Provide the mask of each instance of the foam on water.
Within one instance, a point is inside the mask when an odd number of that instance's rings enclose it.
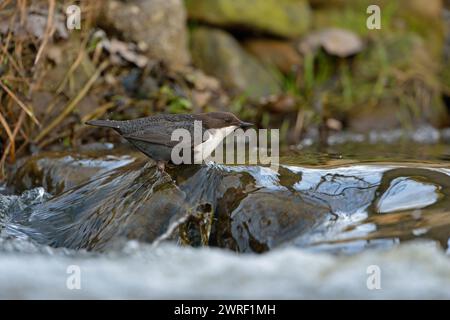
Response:
[[[196,249],[163,242],[157,245],[145,244],[134,241],[125,242],[124,248],[117,248],[101,253],[50,247],[32,242],[24,235],[17,233],[1,234],[2,225],[11,227],[9,220],[16,213],[29,206],[46,201],[50,196],[41,188],[32,189],[19,196],[0,196],[0,298],[50,299],[179,298],[228,298],[232,299],[331,298],[383,299],[392,298],[450,298],[450,257],[432,241],[400,243],[396,237],[361,240],[366,234],[376,231],[376,221],[364,222],[368,215],[367,207],[372,201],[376,186],[380,184],[383,174],[388,170],[402,167],[389,165],[354,165],[337,168],[312,168],[288,166],[282,166],[302,178],[289,186],[297,191],[328,196],[330,205],[339,218],[325,225],[321,232],[308,236],[322,242],[310,248],[287,246],[274,249],[264,254],[236,254],[228,250],[207,247]],[[437,202],[439,189],[432,183],[404,178],[394,178],[381,199],[374,208],[381,212],[389,212],[400,209],[422,208]],[[221,169],[249,173],[255,180],[255,184],[274,191],[284,188],[277,173],[267,168],[235,166]],[[81,269],[81,290],[71,290],[66,286],[70,275],[67,268],[74,265]],[[367,285],[372,265],[380,268],[380,290],[370,290]],[[420,236],[428,232],[428,226],[417,225],[413,230],[414,235]],[[448,168],[433,168],[429,170],[445,173],[444,178],[449,174]],[[326,250],[330,245],[322,240],[334,239],[333,250]],[[353,237],[352,242],[338,241]],[[354,254],[339,256],[338,252]],[[342,233],[350,225],[355,227]],[[413,207],[409,199],[415,199]],[[349,200],[357,198],[356,204]]]
[[[399,246],[387,251],[374,250],[351,256],[338,256],[322,253],[314,253],[292,248],[280,249],[261,255],[238,255],[225,250],[206,248],[198,249],[165,245],[156,248],[135,242],[129,242],[123,251],[104,254],[76,253],[52,249],[36,251],[32,245],[18,253],[14,251],[0,254],[0,298],[58,298],[67,299],[110,298],[315,298],[356,298],[361,299],[408,298],[450,298],[450,259],[432,243],[416,243]],[[81,271],[81,290],[69,290],[66,285],[69,275],[66,269],[71,265],[79,266]],[[367,286],[368,266],[377,265],[381,272],[381,290],[369,290]],[[2,241],[1,248],[12,244],[7,241]]]

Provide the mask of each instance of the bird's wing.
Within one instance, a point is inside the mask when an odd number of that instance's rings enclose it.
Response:
[[[164,145],[170,147],[176,146],[181,141],[177,140],[171,140],[172,132],[174,128],[168,128],[167,126],[163,127],[154,127],[151,129],[138,131],[127,135],[122,136],[128,140],[140,141],[155,144]],[[190,146],[193,146],[193,142],[191,142]]]
[[[163,134],[152,132],[147,132],[143,133],[134,133],[127,135],[122,136],[128,140],[140,141],[155,144],[165,145],[166,146],[173,147],[178,144],[178,141],[171,141],[169,136]]]

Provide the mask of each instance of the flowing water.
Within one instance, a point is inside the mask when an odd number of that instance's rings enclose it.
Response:
[[[281,158],[278,173],[266,167],[212,165],[179,167],[168,170],[167,174],[158,174],[153,164],[140,156],[107,150],[99,153],[61,153],[43,154],[21,163],[11,173],[9,183],[0,187],[0,298],[401,298],[450,298],[450,164],[450,146],[445,141],[361,142],[347,139],[344,143],[333,143],[327,148],[306,147],[292,151]],[[70,276],[71,265],[81,269],[81,290],[68,290],[67,280]],[[380,289],[371,290],[368,280],[374,267],[380,272]]]

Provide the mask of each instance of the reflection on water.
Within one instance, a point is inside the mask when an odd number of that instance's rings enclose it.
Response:
[[[448,279],[448,259],[443,255],[450,252],[450,165],[444,160],[450,154],[448,145],[408,146],[372,146],[344,144],[331,147],[327,150],[306,149],[282,158],[279,172],[257,166],[231,166],[215,165],[168,168],[167,174],[157,173],[153,163],[135,156],[43,155],[37,157],[37,165],[32,159],[16,170],[9,185],[0,188],[0,287],[7,289],[0,292],[0,297],[11,298],[11,291],[19,297],[55,297],[55,290],[66,280],[53,276],[59,272],[66,276],[65,267],[69,264],[86,265],[87,288],[77,296],[65,289],[57,292],[57,297],[73,298],[126,297],[210,297],[217,293],[222,297],[266,297],[367,297],[448,297],[448,291],[442,289]],[[372,264],[380,264],[386,277],[396,282],[376,295],[365,288],[366,268]],[[224,248],[228,250],[186,249],[172,244]],[[431,245],[410,246],[403,243],[419,239],[429,241]],[[29,264],[39,269],[32,280],[24,276],[29,272]],[[257,257],[251,254],[231,255],[230,250],[243,253],[270,252]],[[135,239],[132,257],[124,252],[129,250],[130,239]],[[414,286],[421,290],[405,290],[411,283],[415,279]],[[422,282],[423,268],[431,270]],[[133,274],[146,276],[152,282],[146,282]],[[119,281],[104,281],[103,274]],[[262,290],[269,286],[281,289],[277,291]],[[241,279],[252,279],[244,284]],[[121,270],[134,270],[127,274]]]
[[[410,177],[401,177],[395,179],[391,182],[389,187],[379,199],[376,205],[377,211],[380,213],[386,213],[411,209],[420,209],[433,204],[436,203],[439,197],[439,186],[434,185],[426,182],[417,181]]]
[[[450,240],[450,200],[449,196],[450,174],[450,144],[379,143],[367,144],[350,142],[323,148],[308,148],[302,151],[303,157],[289,155],[284,162],[295,163],[296,158],[308,168],[300,168],[290,165],[291,170],[302,173],[302,180],[295,185],[295,189],[311,193],[319,193],[322,198],[329,197],[328,202],[339,217],[336,221],[329,221],[320,228],[314,231],[310,239],[311,249],[350,253],[373,247],[382,248],[391,247],[405,241],[421,238],[436,240],[443,248],[447,248]]]
[[[22,238],[29,238],[44,245],[77,249],[102,250],[114,247],[121,238],[135,239],[147,242],[170,240],[195,246],[206,245],[226,248],[240,252],[261,252],[292,245],[313,250],[352,253],[368,248],[386,248],[408,240],[424,238],[436,241],[446,249],[450,235],[450,218],[449,203],[450,169],[446,162],[429,160],[425,162],[394,161],[388,157],[382,161],[354,160],[343,152],[341,157],[327,156],[314,150],[304,150],[302,155],[281,158],[280,170],[276,172],[267,167],[211,165],[203,166],[182,166],[170,169],[167,174],[159,174],[152,163],[143,159],[127,158],[126,162],[120,163],[122,158],[104,158],[110,169],[98,159],[71,157],[71,167],[76,169],[78,160],[87,174],[83,178],[85,182],[52,197],[36,193],[36,201],[29,201],[30,191],[21,196],[1,196],[4,229],[1,234]],[[48,172],[64,182],[59,184],[70,185],[72,176],[80,177],[66,168],[66,174],[62,175],[56,170]],[[104,171],[94,175],[89,174],[89,164]],[[16,172],[30,180],[30,173],[22,168]],[[319,163],[306,165],[305,160]],[[54,162],[40,158],[41,163]]]

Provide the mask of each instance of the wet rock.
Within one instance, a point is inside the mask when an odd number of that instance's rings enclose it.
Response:
[[[439,196],[438,187],[435,185],[421,181],[417,181],[413,179],[404,177],[400,177],[391,181],[389,187],[378,200],[376,207],[379,213],[385,213],[410,209],[420,209],[437,202]]]
[[[80,153],[72,152],[48,152],[39,154],[20,161],[16,166],[17,167],[8,178],[8,185],[18,193],[22,192],[29,189],[39,187],[44,187],[46,191],[55,195],[61,193],[92,179],[97,175],[132,162],[141,156],[135,153],[133,157],[125,154],[112,155],[109,151],[93,151]]]
[[[147,242],[158,242],[171,239],[192,245],[212,245],[245,252],[252,251],[261,252],[283,244],[299,235],[305,235],[330,216],[327,205],[307,195],[301,195],[292,189],[292,183],[298,182],[298,175],[283,169],[283,178],[279,179],[276,173],[267,168],[258,167],[196,166],[183,166],[169,167],[167,173],[160,174],[151,161],[137,160],[105,172],[95,165],[91,169],[91,177],[73,188],[57,195],[45,202],[40,201],[7,213],[9,217],[5,230],[6,235],[30,239],[44,245],[77,249],[102,250],[113,247],[123,239],[134,239]],[[252,221],[274,219],[267,225],[252,225],[250,237],[237,233],[243,225],[249,223],[249,211],[256,215]],[[67,162],[67,158],[61,157],[61,163]],[[257,206],[258,210],[254,211],[252,206]]]
[[[186,14],[181,0],[136,0],[124,2],[115,0],[107,2],[107,6],[103,10],[103,18],[99,22],[109,28],[112,28],[120,33],[123,38],[129,40],[136,42],[141,50],[147,53],[148,57],[165,61],[171,66],[175,68],[188,64],[190,60],[187,45]]]
[[[4,222],[8,216],[8,220],[14,212],[21,211],[25,209],[30,206],[40,204],[47,200],[51,198],[51,195],[45,192],[45,190],[41,187],[25,191],[20,195],[8,195],[0,194],[0,229]]]
[[[448,214],[450,180],[448,170],[441,167],[425,168],[370,164],[337,167],[307,168],[294,165],[282,165],[277,172],[267,167],[255,166],[199,165],[169,166],[164,174],[157,171],[154,163],[145,159],[135,159],[120,166],[115,162],[108,170],[84,153],[81,157],[86,165],[92,165],[91,176],[70,189],[50,197],[43,188],[33,189],[20,197],[0,195],[0,220],[2,227],[2,236],[18,238],[49,246],[100,251],[115,248],[127,238],[157,244],[163,241],[172,241],[191,246],[216,246],[239,252],[262,252],[286,245],[314,248],[347,248],[354,251],[365,246],[365,239],[371,239],[367,246],[383,245],[395,238],[403,241],[426,236],[441,242],[448,239],[450,220]],[[67,163],[66,157],[61,155],[61,163]],[[404,223],[403,227],[399,229],[397,223]],[[415,201],[407,201],[412,195]]]
[[[268,192],[267,190],[250,194],[240,202],[239,206],[231,214],[231,230],[233,237],[236,241],[240,252],[263,252],[273,248],[282,244],[286,244],[303,234],[307,233],[313,230],[325,220],[329,219],[330,210],[326,205],[322,205],[314,199],[307,196],[284,191]]]
[[[167,177],[161,177],[152,163],[140,161],[111,171],[49,200],[42,204],[12,214],[12,222],[6,226],[5,231],[9,234],[19,237],[28,237],[39,243],[56,247],[64,247],[76,249],[100,250],[112,246],[123,237],[128,236],[141,240],[154,240],[164,226],[168,226],[170,219],[180,212],[185,213],[187,209],[183,207],[183,195],[175,187]]]
[[[186,2],[189,18],[191,19],[205,22],[219,26],[232,27],[242,27],[286,37],[295,37],[301,35],[309,28],[310,22],[310,9],[307,1],[299,0],[255,0],[251,1],[229,0],[187,0]]]
[[[366,173],[360,172],[357,174],[351,169],[346,170],[344,168],[340,169],[329,170],[319,169],[302,172],[302,180],[297,183],[293,186],[295,190],[305,196],[318,199],[328,206],[330,211],[335,214],[342,213],[349,215],[355,214],[360,208],[369,206],[373,201],[378,183],[380,169],[373,168],[370,173]],[[299,171],[295,168],[291,168],[295,172]]]
[[[238,43],[232,36],[225,32],[217,29],[203,28],[199,28],[192,31],[191,44],[192,59],[195,65],[207,73],[220,79],[226,88],[236,92],[247,94],[250,98],[255,98],[280,93],[280,87],[276,78],[263,66],[253,57],[243,50]]]
[[[287,74],[295,70],[295,68],[302,64],[302,58],[291,43],[286,41],[263,39],[250,39],[252,40],[247,40],[242,43],[243,47],[262,62],[270,66],[274,66],[284,73]]]
[[[448,244],[450,220],[448,214],[450,187],[450,179],[446,169],[434,169],[430,170],[423,168],[405,167],[401,168],[394,168],[384,173],[377,190],[377,196],[368,210],[371,214],[361,223],[374,224],[378,227],[367,235],[367,239],[373,239],[385,237],[394,237],[404,241],[419,238],[430,238],[440,243],[443,248],[448,248]]]

